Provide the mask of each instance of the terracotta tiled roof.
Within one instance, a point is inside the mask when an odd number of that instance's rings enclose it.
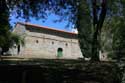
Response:
[[[66,33],[70,34],[77,35],[77,33],[70,32],[62,30],[59,30],[52,28],[44,26],[36,25],[37,24],[26,23],[28,22],[25,23],[21,22],[17,22],[16,26],[18,24],[20,24],[28,26],[32,26],[34,28],[39,28],[49,30],[60,32]]]

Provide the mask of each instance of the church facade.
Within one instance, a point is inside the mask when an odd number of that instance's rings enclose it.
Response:
[[[77,33],[69,32],[61,30],[57,30],[52,28],[41,26],[36,25],[28,23],[24,23],[18,22],[15,27],[13,31],[13,33],[15,33],[19,35],[24,38],[25,44],[24,46],[18,45],[20,46],[14,46],[16,47],[12,48],[13,52],[13,56],[18,55],[16,56],[21,56],[27,58],[38,58],[55,59],[59,59],[57,58],[64,59],[74,59],[83,58],[79,45],[77,35]]]

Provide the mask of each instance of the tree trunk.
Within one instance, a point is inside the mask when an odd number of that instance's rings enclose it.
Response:
[[[8,9],[6,1],[8,0],[1,0],[0,3],[0,27],[1,29],[0,34],[3,38],[3,41],[1,43],[3,44],[0,44],[0,46],[2,50],[1,51],[1,55],[3,55],[5,51],[6,52],[8,50],[8,46],[7,42],[10,42],[6,40],[8,40],[9,33],[8,35],[10,26],[9,21],[9,9]],[[1,40],[0,39],[0,41],[1,41]]]
[[[106,0],[103,0],[101,6],[102,10],[101,8],[101,12],[99,16],[99,20],[97,17],[98,15],[97,11],[97,7],[96,2],[97,4],[96,0],[93,0],[93,26],[95,30],[94,35],[93,33],[93,38],[92,42],[93,40],[92,47],[92,55],[91,60],[94,61],[99,61],[100,60],[99,57],[99,50],[101,50],[101,48],[100,41],[101,43],[100,39],[101,37],[100,38],[101,34],[101,30],[103,25],[104,20],[106,16],[107,9],[106,4]]]
[[[92,55],[91,60],[94,61],[99,61],[100,60],[99,57],[99,52],[98,45],[99,47],[98,34],[98,28],[96,26],[96,30],[93,35],[92,48]]]

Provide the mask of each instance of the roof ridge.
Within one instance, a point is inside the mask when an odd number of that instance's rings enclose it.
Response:
[[[36,24],[32,24],[28,22],[23,23],[25,22],[18,22],[15,24],[23,24],[24,25],[36,27],[46,29],[55,31],[67,33],[75,35],[77,35],[77,33],[67,31],[56,29],[50,27],[38,25]]]

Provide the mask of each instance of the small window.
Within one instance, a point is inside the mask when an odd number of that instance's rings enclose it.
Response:
[[[37,41],[36,39],[36,43],[39,43],[38,39]]]
[[[51,43],[54,44],[54,42]]]
[[[65,45],[68,46],[67,42]]]
[[[19,55],[20,51],[20,46],[19,44],[17,48],[19,50],[17,51]]]

